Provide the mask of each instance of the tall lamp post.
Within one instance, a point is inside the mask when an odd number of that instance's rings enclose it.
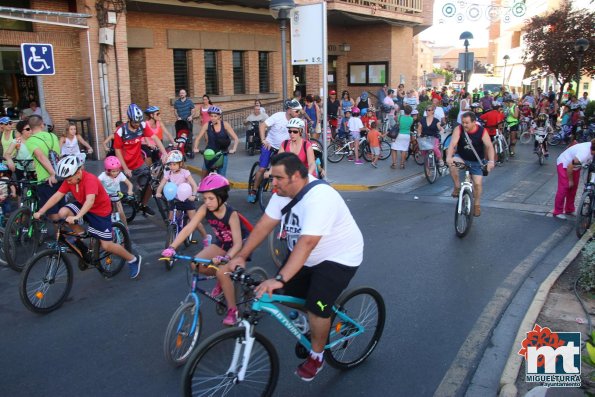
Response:
[[[270,11],[273,17],[278,20],[280,24],[281,40],[282,70],[282,95],[284,102],[287,98],[287,72],[286,49],[286,38],[287,22],[289,19],[290,11],[295,8],[295,4],[293,0],[270,0]]]
[[[579,92],[579,86],[581,78],[581,74],[582,62],[584,54],[588,49],[590,44],[588,39],[582,38],[575,41],[575,50],[577,53],[578,60],[577,79],[576,95],[578,98]]]
[[[461,34],[459,38],[460,40],[464,40],[465,53],[464,60],[464,72],[465,92],[469,91],[468,90],[468,77],[469,73],[468,66],[468,54],[469,40],[474,38],[471,32],[466,31],[462,33]]]
[[[502,86],[504,87],[505,86],[506,76],[506,70],[507,62],[509,61],[510,57],[507,55],[506,54],[503,58],[504,62],[503,77],[503,82]]]

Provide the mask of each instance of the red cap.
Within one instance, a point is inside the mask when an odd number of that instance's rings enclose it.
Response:
[[[329,93],[329,95],[336,95],[336,91],[335,90],[331,90]]]

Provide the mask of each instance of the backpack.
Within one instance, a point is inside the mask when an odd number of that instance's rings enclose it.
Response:
[[[49,146],[46,141],[41,138],[36,136],[32,136],[31,138],[36,138],[41,141],[42,141],[48,150],[48,154],[47,157],[54,171],[57,173],[58,167],[58,163],[60,159],[60,155],[55,151],[53,150],[54,136],[52,133],[50,136],[52,143],[52,147]]]

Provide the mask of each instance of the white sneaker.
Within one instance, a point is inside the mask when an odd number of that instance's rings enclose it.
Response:
[[[554,215],[554,217],[558,219],[565,220],[567,219],[567,216],[563,214],[557,214],[559,215]]]

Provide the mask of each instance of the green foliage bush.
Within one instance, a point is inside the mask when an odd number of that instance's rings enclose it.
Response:
[[[417,105],[417,109],[419,113],[419,117],[421,118],[427,107],[432,104],[432,102],[431,100],[427,100],[429,101],[420,102],[418,106]]]
[[[587,120],[595,114],[595,101],[591,101],[587,104],[585,112],[585,119]]]

